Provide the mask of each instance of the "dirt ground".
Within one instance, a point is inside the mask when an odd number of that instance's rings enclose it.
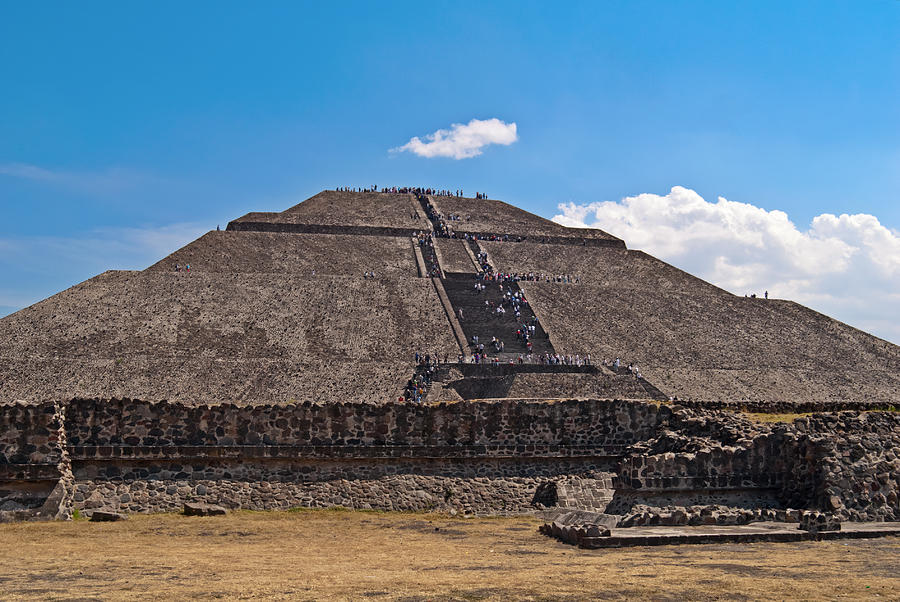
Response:
[[[237,512],[224,517],[195,518],[178,515],[140,515],[119,523],[61,522],[0,525],[0,596],[4,599],[310,599],[494,600],[643,599],[666,600],[763,599],[800,600],[881,598],[900,600],[900,538],[788,544],[700,545],[585,551],[539,536],[535,518],[459,518],[429,514],[398,514],[340,511],[300,511],[296,512]]]

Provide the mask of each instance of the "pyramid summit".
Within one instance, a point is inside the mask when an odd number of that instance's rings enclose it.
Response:
[[[433,401],[481,398],[535,398],[588,397],[776,403],[891,403],[900,401],[900,348],[791,301],[737,296],[682,271],[601,230],[568,228],[498,200],[465,197],[418,189],[394,189],[390,192],[324,191],[280,213],[249,213],[230,222],[224,231],[211,231],[143,271],[108,271],[0,320],[0,400],[38,401],[78,397],[167,400],[185,403],[388,402],[401,398]],[[423,375],[422,360],[427,354],[429,367]]]

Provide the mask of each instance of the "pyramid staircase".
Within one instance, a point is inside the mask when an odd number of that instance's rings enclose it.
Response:
[[[559,388],[559,378],[570,379],[596,378],[607,384],[612,380],[620,383],[629,382],[624,388],[642,398],[664,399],[665,395],[641,378],[637,380],[626,370],[618,374],[603,366],[541,363],[541,358],[556,354],[553,344],[517,282],[494,279],[495,271],[475,239],[468,237],[461,240],[482,267],[482,273],[446,272],[442,267],[434,246],[434,239],[449,236],[441,216],[425,194],[416,194],[417,199],[433,227],[430,236],[418,242],[426,269],[440,295],[445,295],[449,304],[444,307],[462,331],[465,355],[470,358],[479,352],[479,344],[483,345],[483,354],[488,357],[478,362],[448,363],[433,366],[426,376],[421,365],[417,367],[411,382],[415,381],[417,394],[412,396],[405,392],[406,399],[429,400],[433,385],[438,384],[436,396],[446,396],[450,389],[463,399],[506,398],[517,378],[539,379],[542,387]],[[526,340],[521,334],[534,325],[534,333]],[[494,338],[504,343],[500,352],[492,343]],[[511,298],[521,299],[516,305]],[[505,312],[495,311],[502,306]],[[519,315],[514,314],[517,306]]]
[[[528,353],[528,349],[524,340],[516,337],[516,330],[524,330],[526,326],[535,325],[535,333],[530,339],[532,346],[531,352],[536,356],[544,353],[555,354],[551,341],[527,302],[519,304],[520,317],[517,319],[509,302],[504,303],[505,313],[497,313],[495,309],[502,304],[504,293],[521,294],[521,290],[517,282],[480,281],[467,274],[447,274],[443,282],[444,287],[465,334],[470,353],[477,351],[473,338],[477,336],[479,343],[484,344],[485,353],[506,363]],[[497,352],[491,344],[493,336],[504,342],[504,352]],[[484,290],[476,290],[476,284],[484,285]]]

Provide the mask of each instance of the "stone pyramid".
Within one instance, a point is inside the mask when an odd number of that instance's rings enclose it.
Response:
[[[415,193],[325,191],[281,213],[250,213],[231,222],[225,231],[211,231],[143,271],[108,271],[0,320],[0,401],[114,397],[187,403],[384,402],[397,400],[417,369],[415,351],[441,360],[427,401],[484,398],[617,398],[776,402],[900,402],[900,348],[793,302],[735,296],[640,251],[627,249],[625,242],[599,230],[567,228],[500,201]],[[566,366],[518,361],[528,351],[516,334],[516,318],[491,315],[490,303],[511,290],[527,298],[526,317],[536,324],[533,355],[579,358]],[[495,365],[469,363],[475,334],[483,342],[495,335],[506,344]],[[473,293],[476,274],[485,264],[496,273],[519,274],[520,280]],[[434,232],[433,243],[420,244],[417,235]],[[602,364],[620,357],[619,368]]]

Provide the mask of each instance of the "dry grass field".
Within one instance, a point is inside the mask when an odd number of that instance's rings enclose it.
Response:
[[[537,518],[459,518],[429,514],[395,514],[341,511],[300,511],[277,513],[238,512],[225,517],[193,518],[176,515],[140,515],[120,523],[37,523],[0,525],[0,595],[5,599],[309,599],[499,600],[638,599],[671,600],[763,599],[798,600],[839,599],[900,599],[900,542],[897,538],[792,544],[706,545],[585,551],[539,536]]]

